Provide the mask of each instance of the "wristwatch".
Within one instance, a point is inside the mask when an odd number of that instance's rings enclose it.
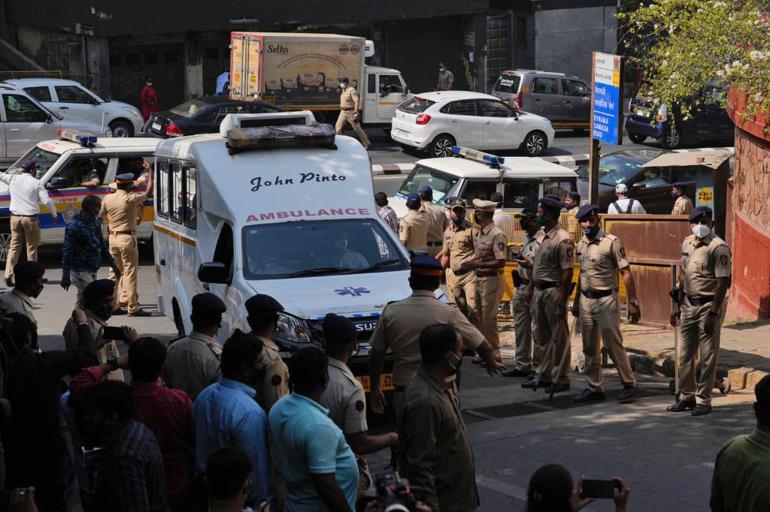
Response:
[[[119,365],[118,362],[118,358],[115,356],[111,356],[107,358],[106,363],[108,365],[112,368],[111,369],[110,371],[114,371],[118,369]]]

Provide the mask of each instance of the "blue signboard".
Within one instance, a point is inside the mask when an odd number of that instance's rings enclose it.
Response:
[[[621,74],[620,56],[594,52],[592,91],[592,121],[591,125],[592,138],[598,141],[610,144],[618,145],[622,144],[622,94],[620,82]]]

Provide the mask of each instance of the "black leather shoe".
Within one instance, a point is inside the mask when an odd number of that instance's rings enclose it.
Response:
[[[636,396],[637,392],[637,388],[632,386],[624,387],[620,395],[619,400],[620,403],[628,403],[634,400]]]
[[[576,403],[586,403],[603,401],[606,399],[606,395],[600,391],[593,391],[590,389],[584,389],[582,393],[573,400]]]
[[[542,382],[538,383],[536,378],[534,377],[526,380],[521,383],[521,388],[532,389],[536,389],[539,387],[547,387],[552,384],[549,382]]]
[[[669,412],[683,412],[687,410],[691,410],[695,408],[695,402],[692,400],[678,400],[672,405],[665,409]]]
[[[569,383],[553,383],[549,388],[549,390],[548,390],[551,394],[569,391],[571,387]]]
[[[691,413],[692,416],[701,416],[710,414],[712,411],[712,406],[704,404],[697,404],[694,408]]]
[[[530,373],[530,372],[517,369],[513,369],[500,373],[504,377],[529,377]]]

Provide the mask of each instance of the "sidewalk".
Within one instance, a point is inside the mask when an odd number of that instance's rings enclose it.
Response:
[[[746,367],[770,373],[770,321],[742,323],[723,326],[721,334],[721,346],[719,356],[718,375],[725,376],[729,370]],[[674,330],[625,324],[621,327],[625,346],[635,372],[642,374],[665,376],[673,379],[675,354],[674,347]],[[513,357],[513,350],[515,345],[513,328],[510,322],[502,321],[500,325],[500,336],[504,357]],[[579,341],[573,340],[573,353],[580,350]]]

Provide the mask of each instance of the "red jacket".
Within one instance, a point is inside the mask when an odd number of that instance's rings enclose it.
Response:
[[[146,121],[153,112],[157,112],[159,110],[158,103],[158,98],[156,89],[153,86],[145,85],[140,94],[140,98],[142,105],[143,116]]]

